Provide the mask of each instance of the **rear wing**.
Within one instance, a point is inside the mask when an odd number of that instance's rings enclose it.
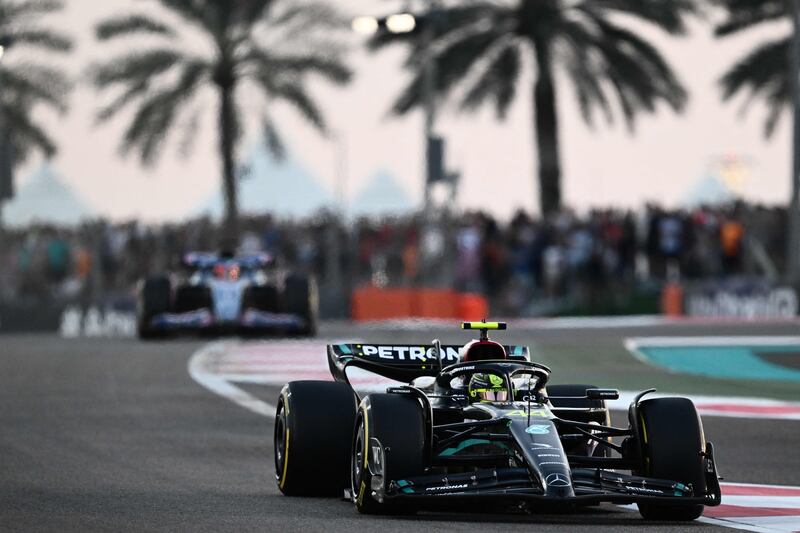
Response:
[[[360,368],[393,380],[407,383],[418,377],[427,376],[436,377],[442,368],[460,361],[459,352],[462,346],[450,345],[418,344],[414,345],[362,344],[333,344],[327,346],[329,367],[332,375],[336,381],[348,382],[345,371],[348,366]],[[530,361],[530,355],[528,346],[504,345],[510,360]],[[440,351],[437,357],[437,347]]]

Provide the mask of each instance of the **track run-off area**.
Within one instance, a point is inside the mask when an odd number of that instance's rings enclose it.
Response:
[[[131,531],[154,530],[203,531],[461,531],[483,529],[518,531],[727,531],[729,527],[754,531],[798,531],[800,522],[800,383],[780,380],[738,379],[683,373],[633,355],[625,346],[630,339],[731,337],[786,338],[796,334],[798,324],[691,324],[544,322],[511,323],[509,331],[495,334],[499,341],[530,345],[533,358],[552,367],[554,383],[578,382],[622,389],[624,397],[612,406],[614,423],[624,426],[627,403],[634,392],[652,387],[694,398],[702,415],[707,439],[715,442],[723,487],[723,506],[707,510],[703,520],[691,523],[669,524],[643,521],[635,510],[605,504],[568,514],[492,514],[479,508],[465,514],[425,512],[400,518],[359,516],[347,500],[282,497],[274,483],[272,439],[273,408],[282,383],[295,379],[329,379],[324,346],[328,342],[425,343],[436,337],[447,343],[464,343],[470,336],[448,325],[402,324],[362,325],[323,323],[318,340],[185,339],[143,343],[133,339],[62,339],[55,336],[0,335],[0,531]],[[386,384],[364,374],[353,377],[359,388],[371,391]],[[792,353],[784,350],[768,363],[793,366]]]

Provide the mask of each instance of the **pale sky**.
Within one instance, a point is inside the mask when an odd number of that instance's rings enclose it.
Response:
[[[764,108],[755,104],[745,118],[739,115],[742,100],[727,104],[720,103],[716,81],[731,62],[766,34],[785,30],[774,26],[756,35],[722,41],[712,39],[710,26],[696,23],[689,38],[674,40],[652,34],[691,93],[690,105],[683,115],[675,115],[663,108],[656,116],[641,116],[632,136],[620,121],[610,129],[600,120],[592,131],[580,120],[575,98],[562,78],[559,102],[565,202],[581,211],[593,206],[635,206],[654,200],[677,206],[698,180],[709,173],[723,156],[736,155],[750,167],[740,191],[749,199],[772,203],[785,203],[789,192],[791,130],[788,114],[769,142],[762,137]],[[133,156],[122,160],[116,151],[125,120],[95,127],[93,118],[99,102],[96,93],[82,79],[83,68],[92,60],[108,57],[109,50],[93,41],[92,25],[106,16],[147,8],[154,2],[139,0],[67,0],[67,10],[51,19],[51,25],[74,35],[78,49],[64,62],[78,82],[67,117],[44,117],[61,149],[52,166],[97,212],[116,219],[136,217],[151,221],[180,219],[206,201],[219,186],[213,106],[206,110],[194,153],[187,159],[177,155],[181,135],[175,135],[155,168],[144,170]],[[353,84],[342,89],[316,83],[312,88],[336,136],[323,139],[290,109],[277,105],[274,112],[292,154],[335,195],[341,159],[345,155],[345,196],[353,198],[377,169],[388,169],[417,200],[422,197],[423,148],[421,112],[401,118],[389,117],[387,111],[407,76],[400,66],[405,54],[401,48],[371,55],[359,49],[360,37],[354,36],[350,62],[357,74]],[[448,164],[463,174],[457,204],[463,208],[482,207],[505,219],[518,208],[531,210],[538,205],[534,191],[535,154],[532,141],[531,72],[527,73],[506,122],[496,122],[493,109],[486,109],[475,115],[456,115],[453,106],[444,106],[437,130],[448,139]],[[384,14],[392,10],[392,3],[381,0],[337,0],[350,13]],[[33,160],[19,174],[22,179],[42,162]],[[13,50],[3,61],[13,59]]]

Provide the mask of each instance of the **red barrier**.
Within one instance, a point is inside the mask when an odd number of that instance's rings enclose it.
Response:
[[[479,320],[488,316],[488,303],[483,296],[476,294],[463,294],[447,289],[384,289],[368,286],[354,290],[352,297],[352,319],[362,321],[407,318],[420,318],[466,320]]]
[[[661,299],[661,310],[663,315],[674,317],[678,317],[683,316],[683,287],[678,283],[667,283],[662,290]]]

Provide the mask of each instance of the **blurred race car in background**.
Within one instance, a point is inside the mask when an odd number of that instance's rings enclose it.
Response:
[[[149,278],[140,283],[137,298],[137,326],[139,337],[143,339],[156,338],[174,332],[200,331],[219,334],[226,333],[250,334],[271,333],[291,335],[312,336],[316,331],[318,301],[315,280],[307,275],[280,271],[269,254],[236,255],[229,253],[214,254],[193,252],[183,256],[183,272]]]

